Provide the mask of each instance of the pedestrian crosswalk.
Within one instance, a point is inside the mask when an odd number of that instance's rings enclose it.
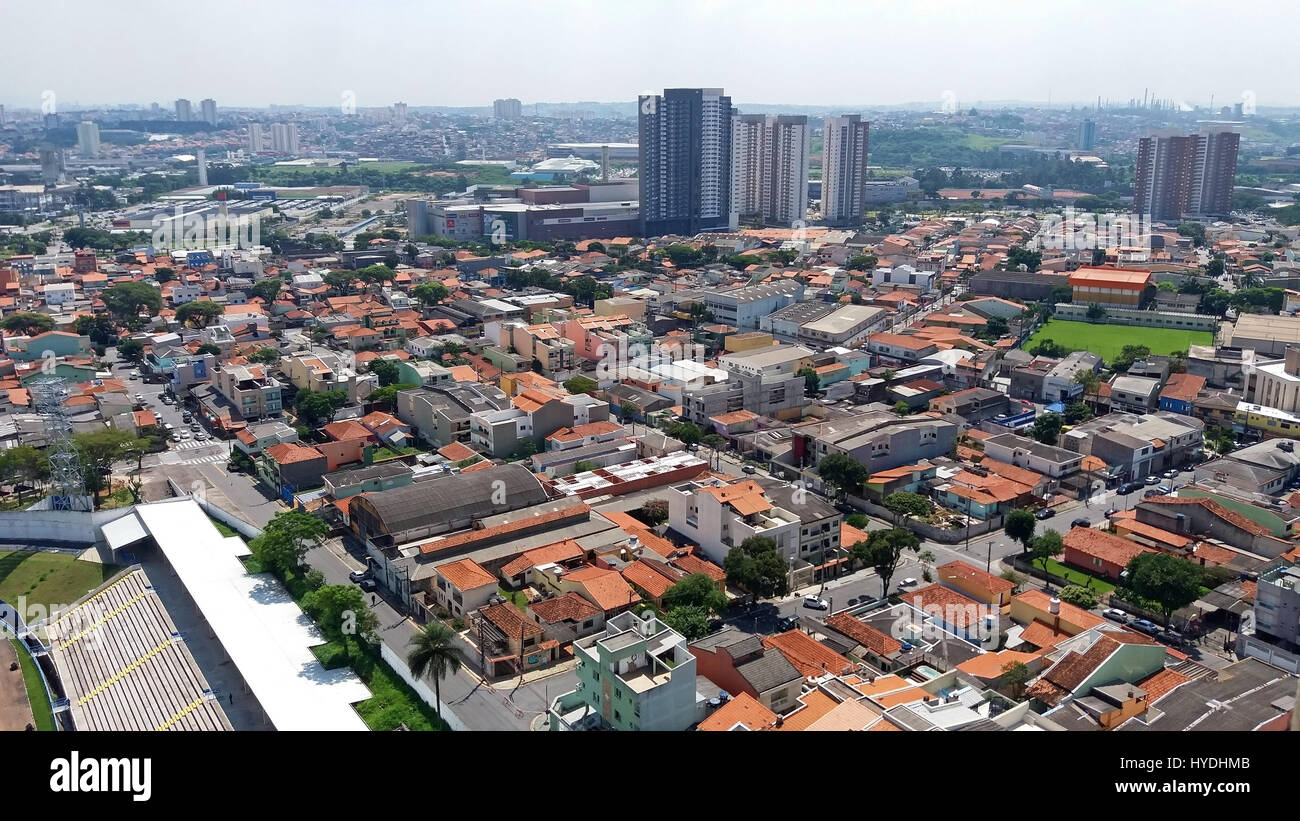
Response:
[[[176,464],[188,465],[208,464],[228,461],[228,456],[223,453],[219,453],[206,456],[183,460]]]
[[[211,441],[186,440],[173,443],[172,450],[187,450],[199,448],[210,448],[217,444]]]

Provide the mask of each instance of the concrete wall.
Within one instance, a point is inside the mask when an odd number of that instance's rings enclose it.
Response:
[[[113,510],[89,512],[81,511],[31,510],[0,512],[0,543],[27,544],[61,543],[88,547],[101,541],[100,528],[108,523],[131,513],[134,507],[128,507]]]
[[[1137,310],[1104,306],[1107,310],[1107,316],[1096,324],[1103,324],[1167,328],[1213,332],[1217,330],[1219,319],[1212,316],[1188,313]],[[1054,318],[1072,321],[1088,321],[1087,316],[1089,305],[1085,303],[1057,303],[1055,307]]]

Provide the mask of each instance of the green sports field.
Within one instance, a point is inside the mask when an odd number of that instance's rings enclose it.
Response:
[[[1091,323],[1051,319],[1022,345],[1027,352],[1045,340],[1050,339],[1072,351],[1085,350],[1099,354],[1108,364],[1115,359],[1125,345],[1145,345],[1155,355],[1167,355],[1174,351],[1186,351],[1191,344],[1213,345],[1212,332]]]

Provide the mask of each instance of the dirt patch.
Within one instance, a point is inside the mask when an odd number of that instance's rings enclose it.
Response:
[[[17,660],[16,652],[7,635],[0,632],[0,731],[23,731],[29,723],[34,723],[21,668],[9,670]]]

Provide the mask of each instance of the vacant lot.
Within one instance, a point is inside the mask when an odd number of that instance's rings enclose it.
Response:
[[[25,597],[28,605],[39,604],[47,607],[52,604],[69,605],[89,591],[100,585],[118,571],[120,567],[77,560],[72,554],[23,551],[0,551],[0,599],[17,606],[19,597]]]
[[[1174,351],[1186,351],[1191,344],[1213,344],[1213,336],[1211,332],[1076,322],[1051,319],[1024,344],[1025,350],[1031,350],[1042,341],[1050,339],[1072,351],[1085,350],[1099,354],[1108,363],[1112,362],[1125,345],[1146,345],[1154,355],[1167,355]]]

